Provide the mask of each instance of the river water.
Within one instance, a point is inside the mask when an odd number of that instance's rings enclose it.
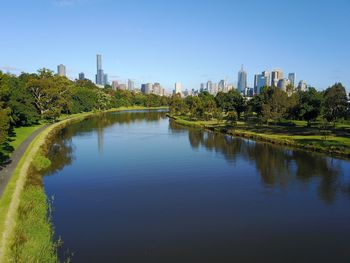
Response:
[[[241,139],[201,130],[179,126],[168,119],[164,112],[139,111],[111,113],[92,118],[65,128],[53,141],[49,154],[52,164],[44,179],[45,191],[53,203],[53,222],[57,239],[61,237],[64,243],[59,256],[72,255],[73,262],[158,262],[162,263],[177,262],[350,262],[350,162],[312,153]]]

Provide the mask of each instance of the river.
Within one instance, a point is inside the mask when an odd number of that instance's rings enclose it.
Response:
[[[161,111],[139,111],[110,113],[88,119],[63,129],[53,141],[49,154],[52,164],[44,179],[44,187],[48,197],[52,200],[52,215],[56,238],[61,237],[64,243],[59,253],[61,258],[71,254],[73,262],[182,262],[350,262],[350,162],[313,153],[227,136],[198,129],[183,127],[174,123]]]

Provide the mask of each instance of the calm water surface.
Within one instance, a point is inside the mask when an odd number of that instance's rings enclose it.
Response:
[[[45,190],[49,197],[54,196],[53,207],[53,220],[56,234],[63,239],[64,245],[60,252],[61,256],[67,251],[74,253],[73,262],[201,262],[350,262],[350,162],[296,150],[234,138],[201,130],[182,127],[170,122],[163,112],[125,112],[108,114],[87,120],[64,129],[55,140],[49,154],[53,164],[44,180]]]

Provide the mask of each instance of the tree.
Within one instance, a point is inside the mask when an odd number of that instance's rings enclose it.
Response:
[[[309,88],[308,91],[302,91],[298,92],[299,102],[297,108],[298,108],[298,112],[299,117],[306,121],[307,121],[307,125],[310,126],[312,121],[316,120],[319,115],[320,115],[321,111],[322,99],[322,95],[318,92],[317,92],[315,88]]]
[[[347,98],[345,89],[341,83],[335,83],[335,84],[327,89],[324,94],[324,105],[325,109],[324,116],[327,121],[332,122],[334,123],[334,127],[337,120],[338,119],[346,116],[347,110]]]
[[[70,92],[70,88],[72,88],[72,84],[67,78],[59,76],[54,76],[52,71],[46,69],[38,70],[38,75],[34,78],[30,78],[27,84],[27,88],[34,98],[34,102],[40,113],[43,118],[50,119],[55,119],[59,117],[62,112],[69,112],[70,100],[71,99]]]
[[[288,101],[288,97],[287,93],[280,89],[275,87],[269,87],[264,89],[263,88],[262,95],[263,100],[262,109],[262,114],[264,121],[268,122],[269,119],[272,119],[275,123],[282,118],[287,111],[289,103]]]
[[[103,91],[101,90],[97,90],[97,103],[96,105],[98,110],[105,110],[109,108],[111,103],[111,97]]]
[[[72,91],[72,102],[71,113],[76,113],[92,111],[94,109],[98,107],[97,104],[97,90],[94,88],[86,88],[78,86],[76,86]]]
[[[8,134],[8,133],[10,126],[10,108],[8,108],[9,93],[10,87],[8,79],[10,77],[6,74],[3,74],[0,70],[0,145],[4,144],[6,141]]]
[[[38,110],[35,105],[34,99],[25,87],[24,83],[15,78],[13,84],[12,88],[10,91],[9,101],[8,104],[11,109],[11,116],[14,126],[29,126],[38,123],[40,116]]]
[[[10,113],[10,109],[8,108],[4,109],[0,109],[0,145],[4,144],[6,141],[8,135],[8,131],[10,127],[10,116],[9,118]]]
[[[188,107],[184,101],[181,97],[180,94],[174,94],[171,99],[170,104],[170,113],[174,115],[183,115],[187,113],[188,111]]]

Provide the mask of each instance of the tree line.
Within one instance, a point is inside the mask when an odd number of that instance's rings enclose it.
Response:
[[[88,79],[72,81],[65,77],[53,73],[53,71],[44,68],[35,73],[23,73],[18,76],[10,74],[6,74],[0,71],[0,146],[6,143],[8,135],[13,127],[30,126],[38,123],[43,120],[48,121],[54,121],[59,118],[62,114],[72,114],[97,110],[105,110],[125,106],[142,106],[151,107],[166,106],[169,102],[169,98],[152,94],[148,95],[124,90],[112,90],[110,86],[101,89]]]
[[[196,96],[189,96],[183,99],[178,95],[173,95],[170,102],[170,111],[172,115],[182,116],[191,120],[208,120],[215,119],[220,120],[225,118],[228,121],[233,123],[243,118],[246,120],[254,120],[260,123],[279,122],[286,120],[305,120],[309,127],[312,122],[320,118],[325,121],[334,125],[336,121],[340,119],[349,118],[349,106],[345,87],[340,83],[336,83],[324,91],[318,91],[314,88],[310,87],[307,91],[286,92],[276,87],[266,87],[262,88],[260,94],[255,96],[249,100],[242,96],[235,88],[227,93],[220,92],[214,96],[205,91]]]

